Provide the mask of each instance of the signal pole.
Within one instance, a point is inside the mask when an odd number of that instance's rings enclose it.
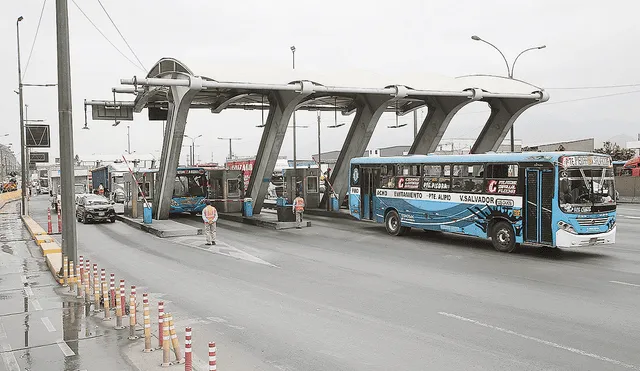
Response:
[[[77,262],[77,238],[76,233],[74,191],[75,176],[73,135],[72,112],[71,81],[69,39],[68,4],[67,0],[56,0],[57,59],[58,79],[58,102],[59,124],[61,183],[61,200],[63,225],[62,236],[62,247],[63,253],[70,260]]]

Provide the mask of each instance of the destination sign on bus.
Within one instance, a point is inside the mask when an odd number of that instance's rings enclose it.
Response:
[[[562,166],[566,168],[569,167],[594,166],[599,166],[608,167],[612,166],[611,158],[606,156],[598,156],[586,155],[582,156],[567,156],[561,157],[560,161]]]

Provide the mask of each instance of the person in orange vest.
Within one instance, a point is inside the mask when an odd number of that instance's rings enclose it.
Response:
[[[218,215],[216,208],[212,206],[210,200],[205,200],[206,207],[202,210],[202,218],[204,222],[205,228],[206,241],[206,245],[216,245],[216,235]]]
[[[303,215],[305,204],[305,202],[303,198],[298,194],[297,194],[295,199],[293,201],[293,211],[295,215],[296,223],[296,227],[297,229],[301,229],[303,219]]]

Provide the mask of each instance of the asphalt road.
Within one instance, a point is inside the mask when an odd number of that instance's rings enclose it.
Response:
[[[487,241],[444,234],[429,235],[418,230],[405,237],[388,237],[382,225],[314,216],[311,229],[276,231],[221,221],[218,226],[219,244],[210,250],[204,246],[204,237],[157,238],[122,224],[78,225],[79,251],[111,272],[150,293],[153,299],[162,298],[177,318],[177,329],[192,324],[195,354],[205,360],[207,341],[217,341],[219,369],[237,370],[640,370],[640,232],[640,205],[619,206],[617,245],[569,250],[522,248],[510,255],[495,252]],[[46,221],[46,200],[35,197],[31,209],[37,219]],[[198,219],[182,218],[181,222],[199,225]]]

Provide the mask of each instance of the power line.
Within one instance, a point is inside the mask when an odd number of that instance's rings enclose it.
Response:
[[[100,0],[97,0],[99,4],[111,22],[114,27],[121,37],[124,42],[136,59],[142,68],[146,70],[145,66],[144,65],[139,58],[127,41],[107,11]]]
[[[34,49],[36,41],[38,36],[39,30],[43,16],[47,0],[44,0],[43,3],[38,22],[36,30],[31,48],[25,67],[25,70],[23,75],[23,79],[25,78],[27,73],[30,62]]]
[[[640,83],[636,83],[634,84],[611,85],[596,86],[592,86],[572,87],[557,87],[545,88],[545,90],[578,90],[601,89],[611,89],[618,88],[639,87]]]
[[[88,16],[80,7],[76,2],[75,0],[71,0],[78,9],[83,15],[91,24],[101,35],[108,43],[126,59],[132,64],[137,67],[142,69],[145,72],[147,72],[143,67],[139,65],[128,57],[114,44],[109,39],[95,24]]]

